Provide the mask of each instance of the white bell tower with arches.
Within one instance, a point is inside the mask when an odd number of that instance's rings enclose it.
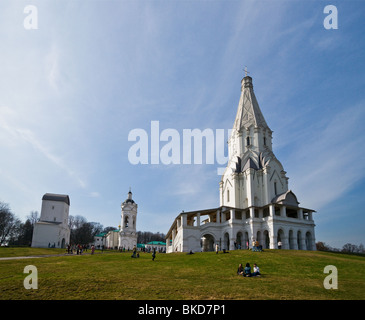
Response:
[[[132,250],[134,246],[137,246],[137,233],[136,229],[137,213],[137,208],[138,206],[132,198],[132,194],[131,190],[129,190],[127,199],[121,204],[121,221],[119,233],[119,248],[124,248],[127,250]]]

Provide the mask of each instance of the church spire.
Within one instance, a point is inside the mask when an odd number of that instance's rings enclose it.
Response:
[[[267,129],[271,131],[267,124],[261,111],[253,90],[252,78],[247,75],[247,69],[244,70],[246,74],[241,83],[241,94],[240,98],[237,112],[233,128],[238,131],[242,131],[244,129],[248,129],[252,125],[255,127],[259,127]]]
[[[132,196],[131,187],[129,187],[128,198],[128,200],[132,200]]]

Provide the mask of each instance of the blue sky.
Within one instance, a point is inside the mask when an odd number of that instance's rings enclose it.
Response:
[[[304,207],[315,209],[316,239],[338,248],[346,243],[365,244],[365,161],[365,140],[363,127],[365,119],[365,46],[364,31],[365,2],[361,1],[208,1],[154,0],[80,1],[4,1],[0,5],[0,200],[9,204],[13,212],[22,220],[33,210],[40,211],[42,195],[47,192],[69,194],[71,201],[70,214],[83,216],[89,221],[117,227],[120,223],[120,205],[126,198],[130,186],[138,206],[137,230],[167,232],[174,218],[182,211],[219,207],[219,164],[133,165],[128,161],[128,150],[135,143],[127,140],[129,132],[138,127],[150,133],[151,121],[159,121],[160,131],[171,127],[181,133],[183,129],[232,129],[240,94],[240,82],[244,74],[243,69],[246,65],[253,79],[255,93],[267,123],[273,131],[273,151],[288,173],[290,187]],[[327,4],[336,5],[338,12],[338,30],[326,30],[322,24],[326,16],[323,11]],[[38,9],[38,30],[25,30],[23,23],[25,17],[24,8],[31,3]]]

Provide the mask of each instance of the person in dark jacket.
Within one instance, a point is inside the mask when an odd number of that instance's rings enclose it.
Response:
[[[252,276],[251,272],[251,268],[249,263],[246,263],[246,267],[245,265],[243,276],[246,277],[250,277]]]

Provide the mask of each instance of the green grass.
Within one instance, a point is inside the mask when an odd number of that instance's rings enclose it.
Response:
[[[49,255],[50,254],[60,254],[65,253],[65,249],[53,248],[42,248],[20,247],[15,247],[9,246],[11,247],[0,247],[0,258],[5,257],[27,256]]]
[[[62,256],[43,258],[0,261],[0,299],[136,299],[140,300],[159,299],[304,299],[365,299],[365,257],[334,253],[281,250],[266,250],[260,253],[243,250],[217,255],[212,252],[189,255],[182,253],[158,254],[155,261],[151,261],[151,254],[141,254],[139,259],[131,259],[131,253],[110,253],[76,256]],[[326,276],[323,272],[325,265],[335,265],[338,270],[338,290],[325,290],[322,282]],[[263,276],[255,278],[244,278],[236,275],[238,264],[247,262],[259,264]],[[24,267],[29,264],[36,265],[38,272],[38,290],[26,290],[23,285],[23,280],[28,274],[23,273]],[[4,251],[11,248],[0,248],[0,256],[4,256]],[[52,249],[42,249],[50,253]]]

